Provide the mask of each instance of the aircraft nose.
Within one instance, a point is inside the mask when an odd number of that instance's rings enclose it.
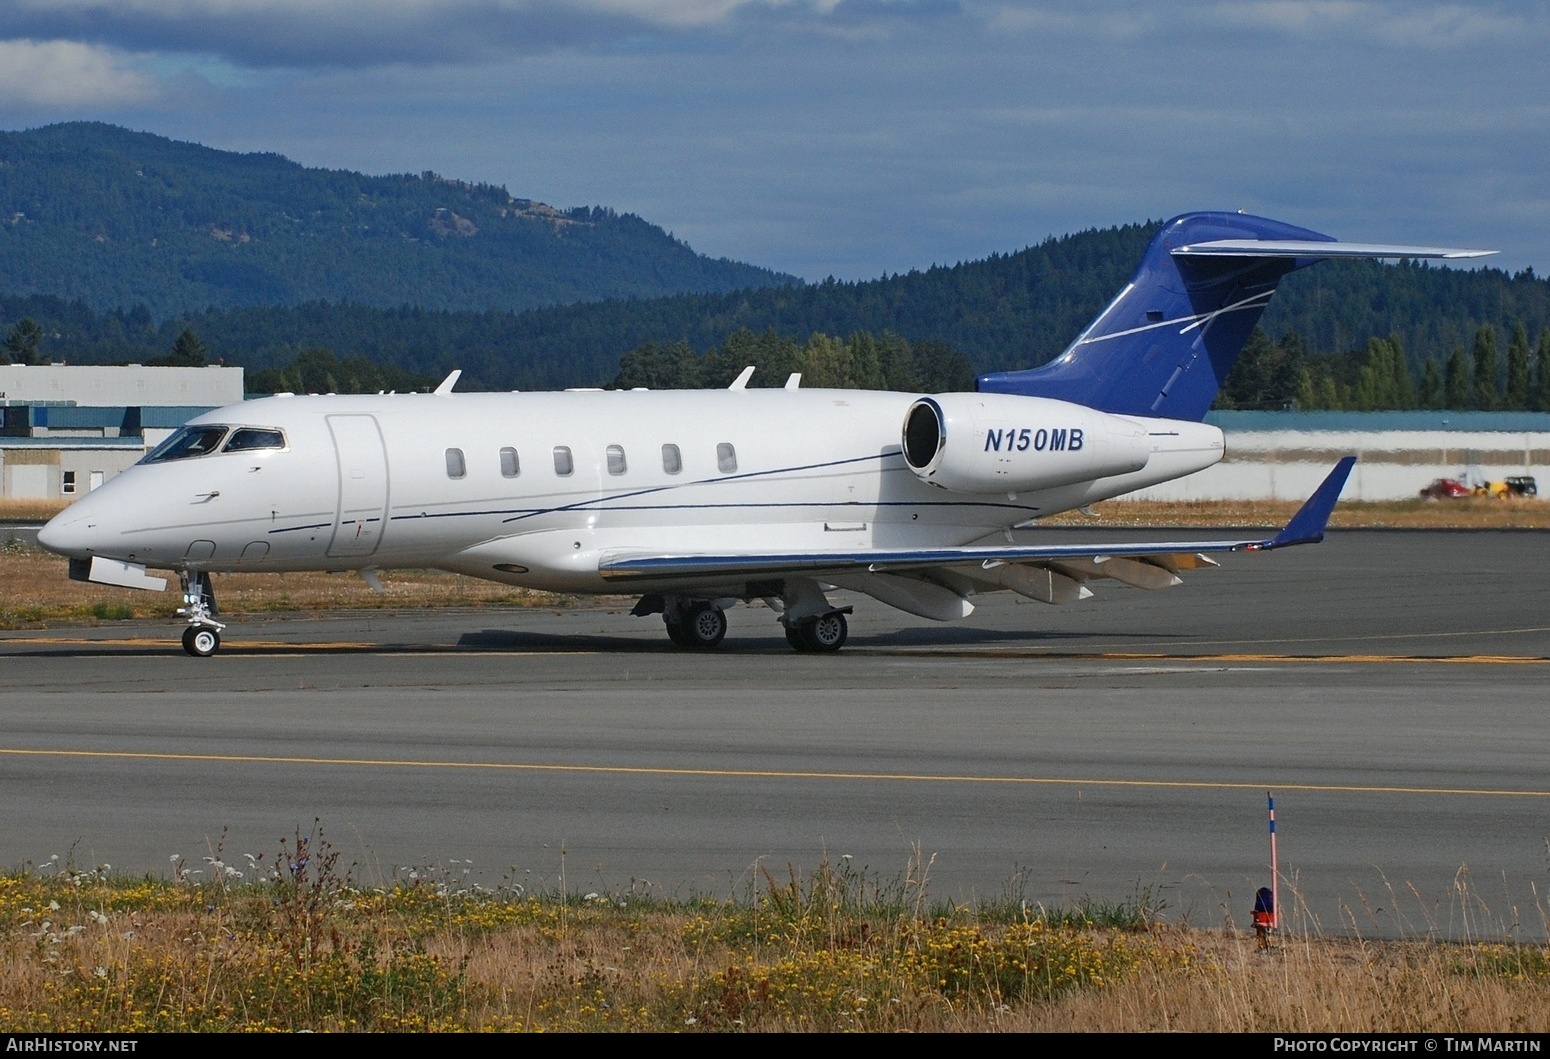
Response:
[[[37,537],[39,545],[49,551],[67,557],[85,557],[91,554],[93,545],[100,537],[97,527],[97,517],[83,500],[77,502],[53,518],[39,530]]]

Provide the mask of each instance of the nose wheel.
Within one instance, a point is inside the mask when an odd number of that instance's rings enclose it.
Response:
[[[220,632],[225,626],[213,619],[217,611],[213,587],[208,573],[203,571],[182,571],[179,576],[185,604],[177,613],[187,618],[189,624],[182,636],[182,644],[185,651],[194,657],[208,657],[216,653],[220,645]]]
[[[189,654],[196,657],[209,657],[218,650],[220,643],[220,634],[215,628],[191,626],[184,631],[182,638],[183,649]]]

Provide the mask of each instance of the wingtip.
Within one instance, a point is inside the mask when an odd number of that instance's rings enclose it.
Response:
[[[1327,477],[1290,520],[1277,536],[1263,546],[1265,550],[1302,544],[1317,543],[1323,539],[1325,528],[1356,461],[1356,456],[1346,456],[1339,460]]]

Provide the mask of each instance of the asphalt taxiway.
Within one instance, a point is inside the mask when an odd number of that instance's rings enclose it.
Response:
[[[857,596],[849,646],[836,656],[795,655],[763,607],[736,608],[724,649],[703,655],[671,648],[657,620],[629,618],[626,604],[543,610],[388,611],[237,621],[215,659],[186,657],[173,624],[125,623],[7,633],[0,641],[0,866],[61,860],[164,873],[175,856],[196,870],[216,855],[239,867],[317,822],[359,880],[379,883],[402,869],[542,887],[724,896],[844,858],[888,886],[923,878],[930,899],[1125,900],[1143,892],[1177,921],[1245,924],[1254,889],[1267,881],[1266,792],[1276,794],[1286,914],[1298,925],[1372,934],[1544,936],[1550,869],[1550,695],[1550,538],[1535,532],[1336,532],[1320,547],[1232,557],[1162,593],[1099,584],[1097,598],[1062,609],[993,594],[964,623],[936,626]]]

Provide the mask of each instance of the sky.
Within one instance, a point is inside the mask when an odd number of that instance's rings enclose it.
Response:
[[[69,120],[98,120],[231,151],[274,151],[306,165],[371,173],[423,172],[496,185],[558,207],[602,205],[657,223],[699,251],[817,279],[863,279],[1015,251],[1051,235],[1167,217],[1193,209],[1245,209],[1349,240],[1495,248],[1494,267],[1550,274],[1550,1],[1315,0],[379,0],[0,0],[0,128],[16,130]]]

